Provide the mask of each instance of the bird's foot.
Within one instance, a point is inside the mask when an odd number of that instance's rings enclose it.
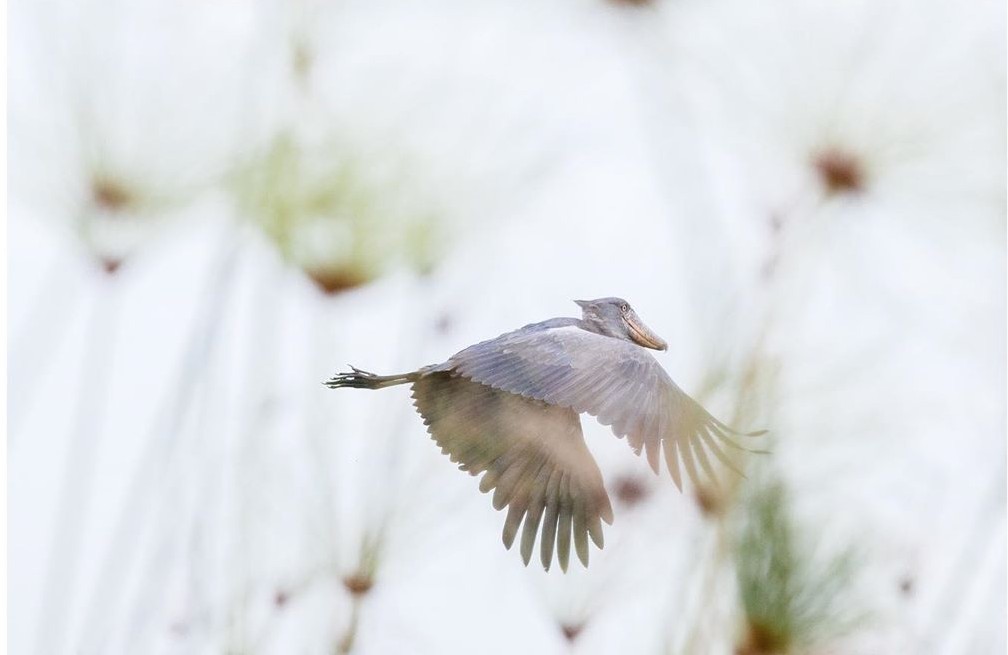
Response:
[[[377,388],[379,381],[379,377],[374,373],[366,371],[350,366],[352,372],[346,373],[338,373],[332,378],[322,383],[330,389],[342,388],[363,388],[372,389]]]

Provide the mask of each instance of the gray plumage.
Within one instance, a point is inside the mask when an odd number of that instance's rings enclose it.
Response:
[[[580,561],[588,566],[588,539],[603,548],[601,521],[612,524],[612,508],[599,470],[584,441],[578,414],[588,413],[626,439],[637,455],[644,451],[650,466],[657,474],[662,456],[675,484],[682,490],[681,464],[694,484],[700,480],[700,470],[717,482],[710,455],[737,471],[722,446],[740,447],[727,436],[735,433],[682,391],[645,348],[664,350],[667,345],[645,325],[622,298],[605,298],[580,302],[583,318],[559,318],[533,324],[462,350],[444,362],[402,375],[378,376],[355,368],[324,383],[331,388],[350,387],[374,389],[411,382],[415,405],[434,440],[449,457],[472,475],[482,474],[480,491],[493,491],[493,505],[498,510],[509,507],[503,533],[504,545],[510,549],[522,524],[520,552],[528,565],[539,533],[541,562],[548,570],[555,550],[561,569],[567,570],[572,539]]]

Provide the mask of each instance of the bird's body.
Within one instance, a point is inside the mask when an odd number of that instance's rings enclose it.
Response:
[[[540,560],[548,570],[555,546],[560,567],[567,569],[572,538],[580,560],[587,566],[589,537],[600,549],[603,544],[601,521],[612,522],[612,510],[599,469],[584,443],[579,414],[590,413],[620,437],[626,437],[636,453],[643,451],[657,474],[662,453],[675,484],[682,488],[679,460],[694,483],[701,469],[713,479],[714,470],[707,452],[734,469],[721,444],[735,445],[726,434],[732,432],[680,389],[645,348],[666,350],[666,344],[643,324],[626,302],[616,297],[580,302],[583,318],[557,318],[529,325],[464,349],[446,361],[402,375],[380,376],[356,369],[325,382],[330,387],[376,388],[411,383],[414,403],[430,433],[443,452],[473,476],[485,472],[479,486],[482,492],[493,490],[494,508],[509,507],[503,533],[504,544],[510,549],[522,523],[521,554],[528,564],[541,526]]]

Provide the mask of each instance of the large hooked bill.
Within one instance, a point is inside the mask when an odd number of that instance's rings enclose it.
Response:
[[[624,317],[624,321],[627,326],[629,335],[635,343],[647,348],[663,351],[667,351],[667,343],[647,326],[637,315],[632,309]]]

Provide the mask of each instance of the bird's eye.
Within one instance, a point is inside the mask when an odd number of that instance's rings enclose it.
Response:
[[[623,313],[627,313],[629,309],[628,305],[624,303],[620,307],[620,311]]]

